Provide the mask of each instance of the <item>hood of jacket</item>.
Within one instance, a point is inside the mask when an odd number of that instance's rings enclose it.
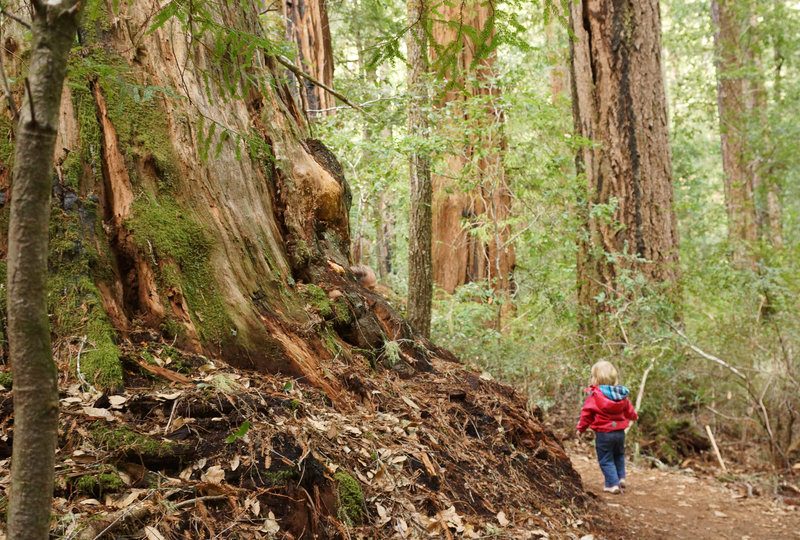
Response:
[[[603,395],[607,398],[613,401],[621,401],[629,396],[629,390],[627,387],[620,385],[600,385],[598,388]]]

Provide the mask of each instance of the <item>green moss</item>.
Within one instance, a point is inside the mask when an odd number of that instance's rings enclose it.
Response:
[[[321,317],[328,319],[333,316],[333,311],[327,295],[321,287],[313,284],[307,284],[304,295],[309,302],[313,305]]]
[[[54,205],[51,211],[50,233],[48,296],[48,311],[51,315],[52,331],[59,336],[85,335],[89,343],[81,357],[81,374],[92,384],[102,390],[122,387],[122,368],[119,360],[120,352],[115,342],[116,334],[104,310],[99,291],[90,277],[101,264],[111,264],[103,260],[95,247],[89,231],[83,226],[78,212],[66,213]]]
[[[137,433],[126,426],[113,428],[102,424],[95,424],[91,431],[92,438],[99,444],[105,445],[110,450],[132,450],[139,454],[159,457],[172,456],[177,452],[181,445],[172,441],[160,441],[150,436]]]
[[[235,334],[234,326],[228,312],[228,306],[218,289],[209,259],[212,247],[212,242],[191,212],[179,206],[167,197],[162,197],[156,200],[141,199],[135,202],[127,226],[132,231],[134,240],[142,251],[153,249],[153,255],[164,263],[157,270],[161,288],[179,285],[190,307],[192,319],[202,340],[209,342],[222,343],[230,342]]]
[[[351,526],[361,524],[363,517],[363,494],[357,481],[350,475],[344,471],[340,470],[335,473],[334,478],[337,484],[338,502],[339,506],[338,511],[339,518]]]
[[[4,114],[0,116],[0,170],[8,169],[10,170],[13,166],[13,161],[15,149],[15,146],[12,121]]]
[[[97,497],[105,493],[114,492],[119,491],[125,485],[115,468],[111,467],[106,467],[104,472],[97,474],[84,475],[77,478],[74,483],[75,489],[87,495]]]
[[[299,478],[299,474],[297,470],[292,468],[276,471],[265,471],[261,474],[268,482],[275,486],[282,485]]]
[[[337,298],[333,303],[333,307],[335,315],[337,321],[344,324],[348,324],[352,322],[352,318],[350,308],[344,296]]]
[[[13,384],[13,380],[11,372],[0,372],[0,385],[7,389],[11,389]]]

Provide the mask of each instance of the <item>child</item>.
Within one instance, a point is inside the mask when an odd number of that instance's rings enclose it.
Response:
[[[592,366],[590,387],[584,390],[590,393],[581,411],[581,415],[577,428],[578,438],[588,427],[596,432],[595,444],[598,462],[605,478],[604,491],[617,494],[625,487],[625,457],[624,453],[625,431],[629,424],[629,420],[637,420],[638,416],[628,398],[629,390],[624,386],[618,385],[618,374],[616,368],[608,361],[599,361]]]

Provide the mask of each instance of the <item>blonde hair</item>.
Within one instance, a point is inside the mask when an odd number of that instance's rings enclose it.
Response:
[[[599,361],[592,366],[591,375],[591,380],[590,384],[594,386],[605,385],[616,385],[618,382],[618,371],[609,361]]]

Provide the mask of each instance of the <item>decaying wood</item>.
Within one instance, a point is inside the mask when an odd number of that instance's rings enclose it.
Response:
[[[713,434],[709,425],[705,425],[705,429],[713,448],[716,457],[720,466],[724,472],[727,472],[727,468],[722,458],[720,451]]]

